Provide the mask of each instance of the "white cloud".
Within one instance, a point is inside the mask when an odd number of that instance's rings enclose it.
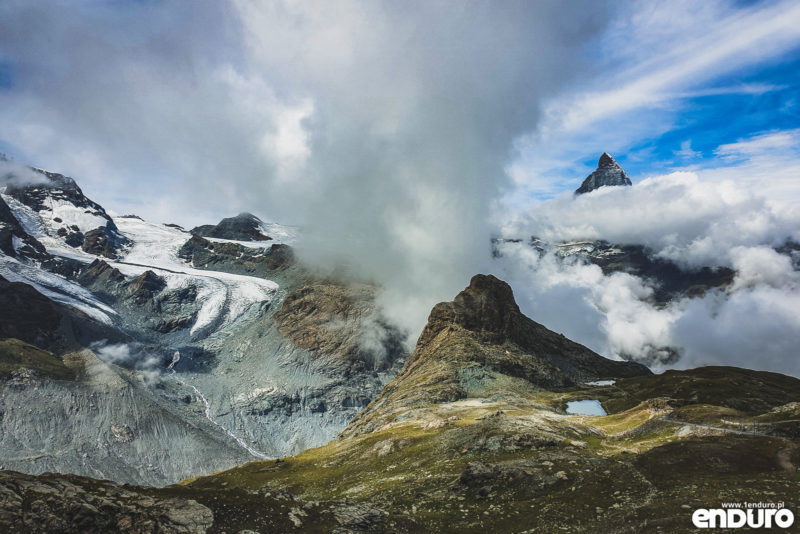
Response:
[[[794,270],[789,256],[782,254],[771,248],[762,246],[747,247],[738,246],[731,249],[731,255],[733,266],[737,273],[731,291],[736,291],[741,289],[765,286],[778,289],[783,288],[789,293],[798,291],[800,287],[800,272]]]
[[[648,246],[658,255],[689,266],[718,265],[733,266],[732,249],[737,246],[780,245],[788,239],[800,240],[800,207],[793,208],[775,204],[732,181],[717,182],[701,180],[697,173],[682,172],[644,179],[630,187],[605,188],[574,198],[569,192],[549,201],[531,204],[527,213],[518,215],[506,224],[503,234],[510,237],[533,235],[552,241],[580,239],[603,239],[622,244],[642,244]]]
[[[47,179],[40,173],[32,170],[28,167],[17,163],[11,160],[0,159],[0,193],[8,187],[23,187],[29,185],[33,185],[47,182]]]
[[[797,148],[800,140],[800,129],[790,130],[766,133],[732,143],[720,145],[714,152],[723,159],[736,159],[744,157],[750,158],[783,153],[786,149]]]
[[[604,90],[580,93],[552,103],[541,130],[545,135],[583,129],[590,123],[638,108],[658,105],[663,101],[674,97],[672,93],[683,88],[696,87],[703,82],[747,65],[767,59],[800,45],[800,33],[796,24],[800,17],[800,5],[790,0],[744,10],[733,10],[727,3],[709,2],[713,7],[703,10],[708,17],[715,16],[714,22],[693,17],[686,23],[675,16],[676,7],[672,2],[659,4],[641,3],[628,20],[628,24],[636,29],[635,34],[647,41],[654,39],[652,32],[645,38],[644,33],[659,25],[670,30],[659,33],[662,40],[651,41],[654,54],[641,59],[630,68],[618,73],[606,82],[610,87]],[[650,16],[643,23],[643,12]]]
[[[534,235],[552,242],[601,238],[617,244],[643,244],[650,248],[653,255],[671,260],[687,269],[724,265],[737,271],[732,284],[723,290],[713,290],[698,298],[679,297],[663,307],[653,302],[651,282],[622,272],[604,276],[599,267],[572,260],[562,261],[552,251],[541,256],[524,242],[504,245],[499,274],[508,277],[524,311],[537,320],[608,356],[629,356],[645,360],[669,356],[672,348],[680,356],[677,362],[657,363],[655,369],[716,364],[737,365],[800,375],[794,348],[800,340],[800,272],[795,270],[789,257],[773,249],[791,239],[800,243],[800,208],[775,204],[731,181],[704,182],[702,173],[678,173],[646,179],[629,187],[604,188],[575,198],[569,193],[537,204],[505,228],[505,236],[524,238]]]
[[[686,120],[682,115],[690,98],[728,94],[759,94],[780,89],[779,85],[754,82],[714,86],[715,80],[735,72],[776,60],[800,48],[800,34],[797,23],[800,18],[800,6],[792,0],[757,4],[747,8],[726,0],[712,0],[702,3],[682,1],[656,3],[644,1],[621,4],[613,25],[597,45],[597,64],[595,69],[584,72],[584,78],[545,103],[544,116],[537,129],[517,142],[518,158],[508,167],[515,183],[504,199],[511,208],[520,206],[519,198],[535,196],[546,198],[571,185],[576,187],[581,178],[593,170],[576,163],[590,154],[600,154],[604,151],[626,155],[631,160],[651,160],[648,153],[637,154],[633,148],[669,132]],[[780,194],[789,194],[788,187],[781,187]],[[677,155],[692,156],[687,150]],[[791,196],[800,200],[796,190]]]
[[[681,143],[681,150],[675,151],[675,155],[680,158],[685,159],[694,159],[703,156],[701,152],[693,150],[691,144],[692,144],[691,140],[686,140]]]
[[[702,167],[696,166],[686,168],[702,173],[703,179],[710,181],[733,181],[742,189],[754,191],[776,204],[791,210],[800,202],[800,189],[797,184],[800,173],[800,129],[790,129],[760,133],[734,142],[721,145],[715,150],[716,159],[704,163]]]

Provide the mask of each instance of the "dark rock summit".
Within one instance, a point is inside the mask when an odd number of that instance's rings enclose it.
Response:
[[[223,219],[216,225],[203,225],[196,227],[191,230],[192,234],[197,236],[242,241],[267,241],[273,239],[262,232],[262,221],[257,217],[249,213],[241,213],[237,216]]]
[[[604,152],[599,159],[597,168],[594,172],[587,176],[581,185],[575,192],[576,195],[584,194],[605,186],[631,186],[632,184],[626,173],[610,154]]]
[[[567,383],[599,377],[628,377],[650,374],[646,367],[635,363],[609,360],[530,319],[521,312],[515,300],[511,287],[505,282],[491,275],[478,274],[472,278],[469,286],[457,295],[453,301],[438,304],[433,308],[427,324],[418,341],[417,349],[430,344],[443,333],[453,332],[455,328],[463,329],[478,343],[493,345],[514,344],[530,356],[515,363],[513,358],[503,358],[496,362],[487,362],[516,376],[520,376],[535,382],[536,378],[525,369],[527,360],[539,360],[558,370],[559,378]]]

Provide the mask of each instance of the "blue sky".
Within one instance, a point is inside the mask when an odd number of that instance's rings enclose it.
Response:
[[[545,105],[551,112],[532,134],[518,144],[519,158],[510,166],[514,184],[506,198],[512,206],[523,207],[577,186],[594,167],[601,151],[610,151],[634,180],[679,170],[700,171],[712,168],[709,179],[726,179],[721,170],[728,169],[727,179],[744,180],[774,172],[781,164],[787,168],[780,176],[781,187],[773,192],[783,200],[800,201],[800,186],[789,192],[786,185],[796,174],[800,153],[796,143],[770,149],[769,136],[800,141],[800,25],[800,6],[795,2],[713,2],[625,3],[621,15],[595,42],[591,52],[601,68],[565,88],[564,93]],[[756,154],[752,143],[747,153],[735,154],[737,144],[760,138],[762,151]]]
[[[629,152],[634,153],[644,152],[652,155],[648,160],[634,159],[628,160],[624,152],[620,157],[632,175],[639,176],[663,172],[687,165],[713,165],[718,159],[715,151],[719,146],[769,132],[796,129],[800,123],[800,54],[793,50],[778,58],[777,64],[759,64],[734,74],[717,79],[709,94],[687,97],[678,101],[679,110],[672,129],[651,139],[645,139],[631,146]],[[715,87],[730,89],[730,92],[712,93]]]
[[[672,171],[713,169],[708,178],[744,180],[781,171],[779,196],[800,201],[800,190],[788,190],[800,156],[790,140],[799,139],[800,7],[796,1],[671,1],[585,2],[576,7],[553,2],[507,4],[517,20],[503,23],[504,11],[461,7],[462,11],[419,4],[400,14],[398,3],[346,3],[334,15],[312,2],[300,7],[275,0],[256,7],[243,2],[196,2],[190,10],[184,2],[31,2],[9,0],[0,10],[0,150],[20,160],[75,175],[86,190],[119,211],[139,211],[154,218],[175,217],[188,224],[200,222],[198,212],[216,217],[247,209],[299,223],[286,200],[273,205],[274,191],[295,184],[291,193],[307,199],[309,183],[322,180],[338,190],[335,177],[313,176],[306,163],[317,156],[310,143],[324,135],[326,105],[349,91],[367,98],[336,102],[331,124],[347,123],[374,102],[383,104],[361,120],[361,131],[388,132],[401,112],[420,128],[428,121],[428,129],[362,144],[358,146],[413,146],[415,139],[451,130],[425,116],[424,95],[453,99],[475,116],[454,118],[459,128],[485,129],[484,140],[459,139],[461,151],[442,146],[439,153],[450,158],[427,166],[459,172],[459,158],[486,167],[484,178],[501,188],[512,211],[573,189],[593,169],[601,152],[610,151],[635,180]],[[485,33],[491,61],[476,59],[486,49],[474,49],[463,61],[474,70],[459,73],[461,23],[470,27],[470,36]],[[481,162],[464,148],[476,142],[497,143]],[[395,163],[370,163],[364,167],[403,166],[418,155],[398,152]],[[505,87],[499,73],[528,81],[518,91]],[[225,176],[230,184],[221,193],[206,175]],[[491,165],[501,159],[511,179]],[[336,160],[347,159],[353,150],[347,145]],[[432,23],[443,36],[422,30]],[[145,186],[131,195],[130,183]],[[416,172],[428,172],[421,162]]]

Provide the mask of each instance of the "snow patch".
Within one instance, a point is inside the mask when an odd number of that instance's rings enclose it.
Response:
[[[76,206],[67,200],[55,199],[50,198],[48,203],[51,210],[43,210],[39,211],[39,215],[51,232],[55,232],[59,228],[65,226],[71,227],[76,226],[83,233],[99,228],[105,227],[108,221],[96,211]],[[59,218],[63,222],[56,222],[54,218]]]
[[[17,236],[16,235],[12,235],[12,244],[13,250],[18,254],[21,247],[25,246],[25,242]]]
[[[595,386],[609,386],[615,384],[616,380],[596,380],[598,381],[594,381],[586,382],[586,385]]]
[[[157,271],[165,280],[170,290],[193,285],[197,288],[196,302],[199,306],[196,320],[189,332],[195,336],[211,326],[221,329],[231,325],[248,311],[252,306],[271,301],[279,287],[276,283],[262,278],[196,269],[182,261],[178,255],[179,248],[192,236],[188,232],[161,224],[149,223],[140,219],[120,217],[113,220],[121,232],[132,241],[133,245],[121,260],[112,264],[127,276],[136,276],[149,269]]]

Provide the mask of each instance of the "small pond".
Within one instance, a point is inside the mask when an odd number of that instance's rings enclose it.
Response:
[[[607,415],[607,413],[602,406],[599,400],[581,400],[579,401],[571,401],[567,402],[566,413],[574,415],[582,415],[603,416]]]

